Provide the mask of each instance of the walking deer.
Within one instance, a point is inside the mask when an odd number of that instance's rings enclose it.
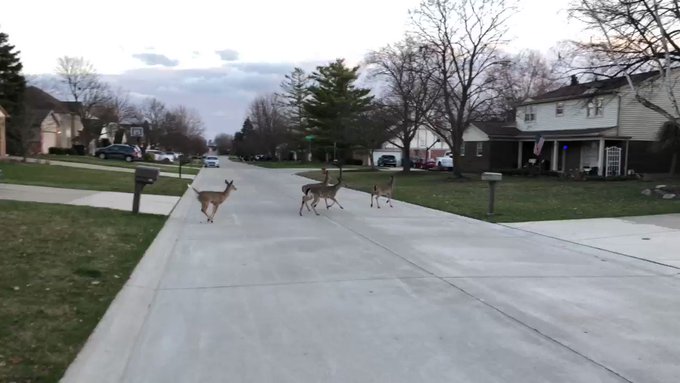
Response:
[[[205,214],[207,218],[207,222],[212,223],[216,212],[218,208],[229,196],[231,192],[237,190],[232,181],[225,180],[226,186],[225,190],[221,192],[219,191],[199,191],[191,185],[187,185],[190,187],[197,193],[197,198],[201,204],[201,211]],[[213,207],[212,213],[208,216],[207,209],[211,203]]]
[[[299,215],[302,216],[302,209],[306,206],[308,211],[311,211],[309,206],[308,201],[313,199],[312,204],[312,208],[316,215],[320,215],[315,208],[320,198],[324,198],[328,210],[333,204],[337,203],[341,209],[344,209],[340,203],[336,200],[335,196],[340,188],[342,187],[342,169],[340,166],[340,174],[337,183],[329,185],[325,182],[324,183],[310,184],[303,186],[302,190],[304,194],[299,211]],[[327,199],[330,199],[334,202],[328,206]],[[328,178],[328,174],[326,171],[326,179]]]
[[[391,208],[392,207],[391,200],[394,191],[395,179],[394,175],[391,175],[388,183],[381,185],[375,184],[372,191],[371,196],[371,207],[373,207],[373,199],[375,198],[376,203],[378,208],[380,208],[379,201],[379,197],[384,196],[388,198],[387,202]]]

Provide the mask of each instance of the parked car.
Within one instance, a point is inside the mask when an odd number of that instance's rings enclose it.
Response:
[[[206,156],[203,163],[204,165],[204,167],[215,167],[219,168],[220,166],[219,162],[219,158],[215,156]]]
[[[139,160],[142,158],[140,149],[134,146],[129,145],[125,144],[113,144],[108,146],[101,148],[96,149],[94,155],[102,159],[122,159],[128,162]]]
[[[380,167],[386,167],[390,166],[392,167],[396,167],[397,165],[396,157],[393,155],[382,155],[378,158],[377,165]]]
[[[157,150],[151,149],[149,149],[145,152],[154,156],[154,161],[161,162],[174,162],[175,160],[174,154],[168,154],[168,153]]]
[[[433,159],[428,159],[421,164],[421,168],[426,170],[435,169],[437,168],[437,164],[435,160]]]
[[[413,168],[420,168],[422,167],[423,159],[418,157],[411,157],[410,160],[410,167]],[[405,160],[403,157],[401,161],[401,166],[403,167],[405,164]]]
[[[439,157],[436,158],[437,167],[441,170],[441,169],[445,169],[449,170],[453,168],[453,162],[452,153],[450,152],[446,152],[445,156]]]

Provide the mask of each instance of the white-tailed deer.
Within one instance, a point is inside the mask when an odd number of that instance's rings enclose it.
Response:
[[[337,203],[341,209],[344,209],[340,203],[336,200],[335,196],[337,192],[342,186],[342,167],[340,167],[340,174],[336,184],[329,185],[325,183],[309,184],[304,186],[302,190],[304,194],[299,211],[299,215],[302,216],[302,210],[305,205],[310,212],[308,201],[313,199],[312,204],[312,208],[315,214],[319,215],[315,208],[320,198],[324,198],[326,201],[326,205],[327,209],[334,204]],[[328,206],[327,199],[331,199],[334,203]],[[328,173],[326,173],[326,178],[328,177]]]
[[[201,211],[205,214],[207,218],[207,222],[212,223],[214,222],[213,219],[218,208],[229,196],[232,191],[236,191],[237,189],[233,184],[233,180],[231,181],[225,180],[226,185],[227,185],[224,191],[199,191],[191,185],[187,185],[190,187],[197,193],[197,198],[201,204]],[[213,207],[212,213],[208,216],[207,209],[211,203]]]
[[[392,207],[391,200],[393,194],[395,183],[395,178],[392,174],[388,183],[381,185],[375,184],[372,191],[371,196],[371,207],[373,207],[373,199],[375,198],[376,203],[378,208],[380,208],[379,201],[379,197],[384,196],[388,198],[387,202],[391,208]]]

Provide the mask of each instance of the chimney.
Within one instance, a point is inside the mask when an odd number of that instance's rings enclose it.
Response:
[[[577,76],[575,74],[571,76],[571,81],[570,85],[572,86],[580,84],[579,83]]]

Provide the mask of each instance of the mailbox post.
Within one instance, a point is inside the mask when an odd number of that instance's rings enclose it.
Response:
[[[191,163],[191,157],[188,157],[184,155],[181,155],[179,158],[179,177],[181,180],[182,176],[182,167],[183,165]]]
[[[489,200],[489,204],[488,209],[487,216],[493,216],[494,214],[495,193],[496,183],[502,180],[502,173],[483,172],[481,176],[482,181],[488,181],[490,189]]]
[[[141,194],[144,186],[155,183],[158,178],[159,174],[159,169],[155,168],[145,167],[136,167],[135,174],[135,189],[133,199],[133,203],[132,212],[136,215],[139,211],[139,206]]]

